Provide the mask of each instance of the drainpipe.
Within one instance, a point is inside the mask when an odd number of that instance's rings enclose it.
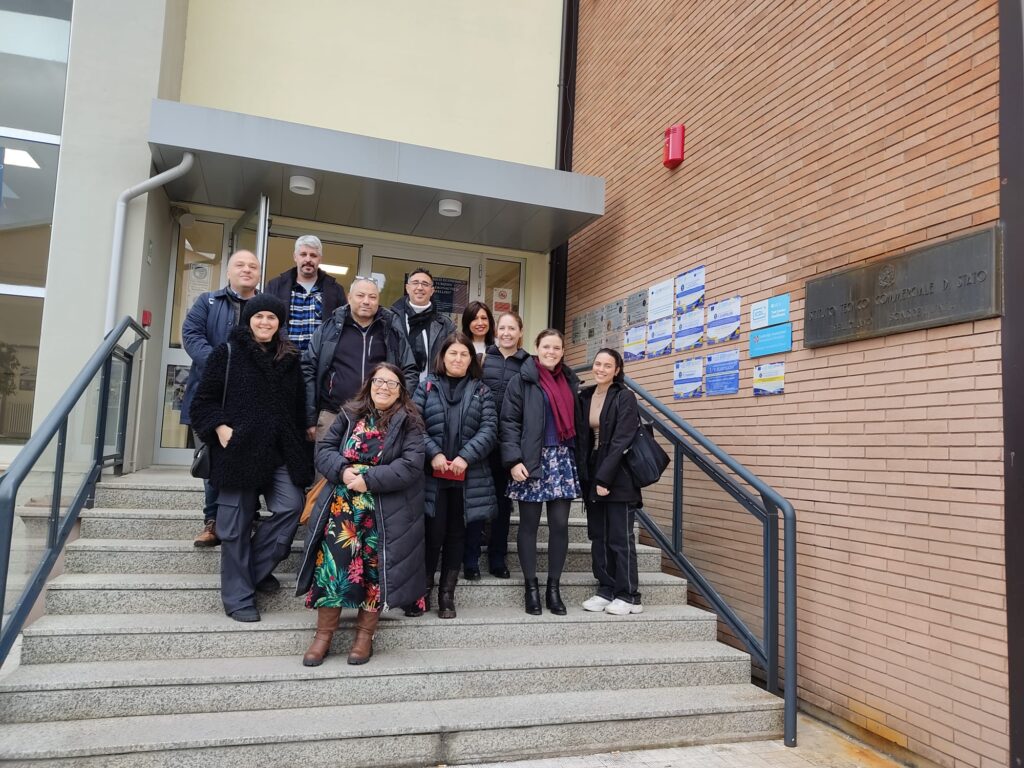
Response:
[[[125,233],[125,225],[127,214],[127,205],[134,198],[151,191],[187,174],[194,164],[194,155],[190,152],[185,152],[180,163],[176,166],[148,179],[125,190],[119,195],[116,206],[113,234],[104,335],[111,331],[116,323],[117,302]]]
[[[563,0],[562,36],[558,94],[558,113],[556,133],[556,149],[555,166],[557,170],[572,171],[573,117],[575,101],[577,45],[579,18],[579,0]],[[549,325],[564,330],[568,271],[568,243],[562,243],[551,252],[549,262]]]

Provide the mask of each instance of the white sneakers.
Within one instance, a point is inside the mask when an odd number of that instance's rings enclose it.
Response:
[[[642,604],[634,604],[618,599],[611,601],[598,595],[594,595],[582,603],[583,610],[594,612],[603,612],[615,615],[620,615],[638,614],[642,612],[643,608]]]
[[[607,606],[613,602],[598,595],[595,595],[581,603],[584,610],[592,612],[603,612]]]
[[[604,608],[604,612],[613,615],[621,615],[638,614],[642,612],[643,608],[642,604],[633,604],[620,599],[616,599]]]

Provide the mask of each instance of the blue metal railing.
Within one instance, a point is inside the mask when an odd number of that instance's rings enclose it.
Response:
[[[672,530],[667,535],[643,508],[637,510],[638,519],[656,543],[742,643],[751,655],[765,669],[767,689],[773,693],[779,693],[779,516],[781,512],[784,531],[784,555],[783,559],[785,646],[784,684],[781,688],[784,699],[784,741],[787,746],[796,747],[797,679],[796,573],[796,516],[792,504],[627,375],[624,382],[637,394],[640,413],[672,444]],[[762,641],[757,637],[683,551],[683,458],[689,460],[761,524],[763,532],[763,612]],[[736,477],[759,494],[754,495]],[[587,370],[585,366],[575,368],[577,373]]]
[[[46,543],[41,559],[0,630],[0,665],[5,660],[43,587],[83,507],[91,507],[96,484],[104,467],[112,466],[119,475],[124,461],[124,449],[134,352],[150,334],[130,317],[125,317],[105,338],[0,479],[0,616],[4,613],[18,492],[23,482],[35,468],[53,438],[57,438]],[[71,498],[62,520],[61,511],[68,431],[69,419],[73,411],[87,394],[96,374],[100,374],[99,395],[94,406],[96,419],[91,461],[87,463],[81,482]],[[112,451],[107,451],[107,435],[113,365],[116,360],[124,366],[124,377],[120,384],[119,401]],[[119,346],[120,339],[130,329],[139,337],[128,349]]]

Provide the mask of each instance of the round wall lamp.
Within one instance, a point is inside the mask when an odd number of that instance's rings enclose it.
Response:
[[[462,209],[462,203],[458,200],[445,198],[439,201],[438,211],[440,215],[448,217],[457,217],[461,215]]]
[[[190,229],[195,223],[195,217],[188,209],[177,206],[172,206],[170,212],[175,221],[177,221],[182,229]]]
[[[316,187],[314,179],[306,176],[296,175],[292,175],[289,180],[289,190],[295,194],[307,196],[314,194]]]

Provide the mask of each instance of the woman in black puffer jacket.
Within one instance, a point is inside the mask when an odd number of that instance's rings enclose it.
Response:
[[[343,608],[358,608],[356,635],[347,663],[364,664],[372,654],[372,640],[381,613],[391,605],[406,605],[423,595],[424,488],[423,465],[423,424],[405,388],[402,370],[385,362],[374,367],[356,397],[344,405],[324,439],[317,444],[316,466],[327,481],[308,522],[303,559],[298,575],[296,595],[306,594],[307,607],[317,609],[317,632],[303,659],[304,666],[318,666],[327,654]]]
[[[466,523],[492,518],[497,509],[488,459],[497,442],[497,415],[491,391],[479,380],[481,374],[472,343],[464,334],[456,333],[446,338],[439,349],[434,371],[417,388],[414,400],[421,411],[426,427],[425,449],[429,467],[426,482],[426,572],[428,596],[439,558],[443,554],[437,604],[439,618],[456,618],[454,592],[463,558]],[[418,615],[429,606],[425,604],[407,609],[408,615]]]
[[[212,484],[218,489],[217,534],[221,541],[221,595],[226,613],[237,621],[260,621],[254,591],[273,591],[280,586],[271,571],[288,556],[303,503],[303,488],[312,478],[305,429],[305,388],[297,351],[283,335],[287,306],[275,297],[262,294],[246,301],[239,325],[229,334],[228,341],[211,352],[190,409],[191,424],[210,451]],[[252,527],[261,493],[267,510],[253,535]]]
[[[530,356],[522,347],[523,321],[517,312],[504,312],[497,318],[496,345],[489,346],[483,362],[483,381],[492,390],[500,424],[504,395],[509,382],[520,373],[523,364]],[[494,481],[497,503],[497,513],[491,524],[488,546],[489,572],[496,577],[506,579],[511,577],[506,561],[512,502],[507,495],[509,471],[502,462],[500,446],[495,448],[490,457],[491,472]],[[471,565],[476,565],[477,559],[472,555],[479,555],[479,536],[475,542],[470,541],[473,531],[467,530],[466,574],[469,579]]]
[[[641,596],[638,587],[638,571],[634,533],[635,508],[642,504],[641,489],[635,484],[623,458],[638,428],[639,418],[636,396],[625,386],[622,356],[616,351],[604,347],[595,356],[592,369],[596,384],[581,390],[581,406],[589,427],[587,432],[588,478],[584,494],[588,524],[588,534],[592,544],[592,568],[599,585],[596,594],[582,603],[585,610],[620,615],[642,613]]]

